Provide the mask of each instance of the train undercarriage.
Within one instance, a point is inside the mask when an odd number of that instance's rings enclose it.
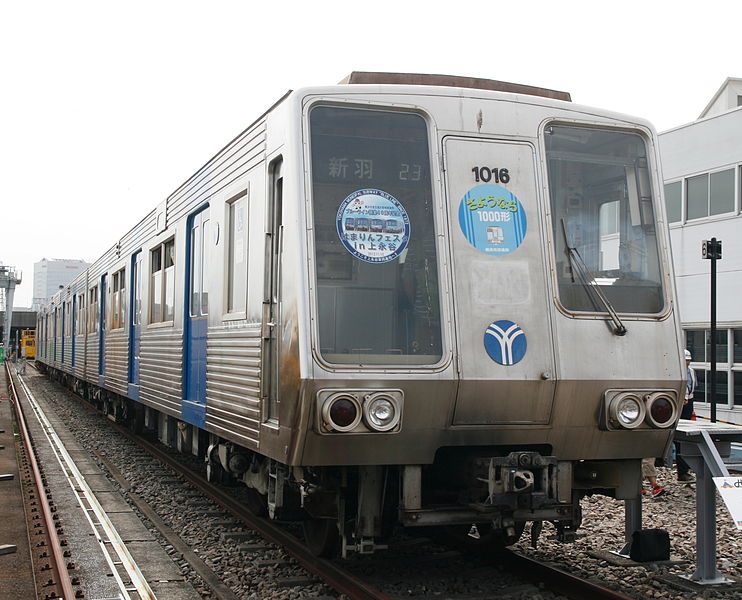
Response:
[[[618,498],[635,497],[640,480],[639,460],[587,461],[559,461],[547,447],[442,447],[431,465],[289,466],[242,447],[151,408],[50,368],[51,376],[105,413],[109,418],[170,447],[204,459],[208,481],[230,485],[243,484],[247,487],[246,502],[254,514],[284,521],[301,521],[308,546],[315,554],[323,556],[371,553],[385,548],[396,527],[458,545],[486,551],[516,543],[530,520],[531,543],[535,544],[545,522],[553,524],[558,541],[571,542],[581,522],[580,499],[586,495],[598,492]]]

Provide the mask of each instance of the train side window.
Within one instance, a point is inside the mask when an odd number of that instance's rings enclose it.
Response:
[[[88,317],[88,332],[93,333],[97,331],[98,327],[98,321],[99,317],[98,312],[98,287],[97,285],[89,290]]]
[[[175,287],[175,241],[172,239],[164,243],[164,277],[163,286],[164,294],[163,321],[173,321],[174,317]]]
[[[112,281],[112,291],[111,324],[111,329],[118,329],[124,327],[125,319],[124,317],[126,304],[125,297],[125,269],[122,269],[113,274]]]
[[[190,226],[189,289],[189,313],[191,317],[207,316],[208,312],[208,273],[210,264],[210,249],[212,240],[208,206],[192,217]]]
[[[85,318],[86,313],[85,308],[85,294],[78,294],[77,301],[77,312],[75,320],[75,330],[74,334],[77,335],[83,334],[86,332],[86,328],[87,324]]]
[[[227,274],[228,278],[227,285],[227,313],[238,313],[245,312],[246,308],[247,274],[247,196],[245,191],[237,197],[228,202],[228,245]]]
[[[175,242],[173,238],[151,250],[151,274],[150,297],[150,323],[171,322],[174,318],[174,281],[175,259]]]
[[[209,311],[208,274],[210,264],[211,230],[210,220],[206,211],[204,211],[204,217],[202,220],[201,253],[201,269],[200,286],[201,308],[201,315],[207,315]]]

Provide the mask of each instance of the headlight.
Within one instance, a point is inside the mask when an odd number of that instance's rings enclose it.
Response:
[[[367,396],[364,403],[364,419],[368,427],[377,431],[388,431],[394,428],[399,423],[400,413],[396,400],[391,396],[385,393],[380,393]]]
[[[661,393],[657,394],[650,394],[646,396],[647,414],[647,420],[653,427],[664,428],[671,426],[676,419],[677,415],[676,405],[668,395]]]
[[[369,434],[378,432],[395,433],[400,431],[404,401],[404,394],[402,390],[396,389],[375,390],[351,389],[324,389],[317,392],[316,430],[321,434]]]
[[[644,419],[646,412],[645,405],[639,397],[633,394],[617,395],[612,401],[609,408],[609,414],[611,421],[627,429],[632,429],[638,427]]]

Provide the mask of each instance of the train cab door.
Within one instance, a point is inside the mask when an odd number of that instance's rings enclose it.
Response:
[[[443,141],[453,258],[454,295],[460,382],[452,425],[549,424],[555,388],[553,349],[544,237],[536,176],[535,149],[528,143],[448,137]]]
[[[281,311],[283,228],[283,190],[282,161],[279,159],[271,163],[270,172],[270,197],[265,244],[265,258],[266,262],[264,286],[265,293],[263,304],[263,347],[262,351],[263,361],[262,370],[261,393],[263,400],[263,413],[264,421],[275,426],[279,418],[280,392],[279,378],[280,360],[280,338],[277,334],[277,324],[281,322]]]
[[[107,279],[105,274],[101,276],[99,301],[100,305],[99,318],[99,323],[98,366],[99,384],[102,388],[104,386],[105,370],[105,334],[106,322],[107,304],[106,300],[107,288]]]
[[[142,281],[141,269],[142,265],[142,252],[138,251],[132,257],[130,295],[129,344],[128,377],[128,396],[133,399],[138,399],[139,395],[140,350],[141,343]]]
[[[207,337],[208,323],[209,297],[207,285],[208,277],[210,225],[209,209],[208,206],[188,218],[186,250],[188,267],[185,299],[185,304],[184,392],[182,407],[182,420],[201,428],[205,427],[206,405]]]

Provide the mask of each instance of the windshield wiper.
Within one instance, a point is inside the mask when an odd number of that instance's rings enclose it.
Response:
[[[574,273],[576,272],[579,279],[596,309],[600,303],[608,314],[614,326],[612,330],[615,335],[622,336],[626,334],[627,330],[618,315],[616,310],[601,289],[599,285],[580,255],[577,249],[569,244],[564,218],[560,218],[563,232],[566,253],[570,263],[572,275],[572,281],[575,282]]]

